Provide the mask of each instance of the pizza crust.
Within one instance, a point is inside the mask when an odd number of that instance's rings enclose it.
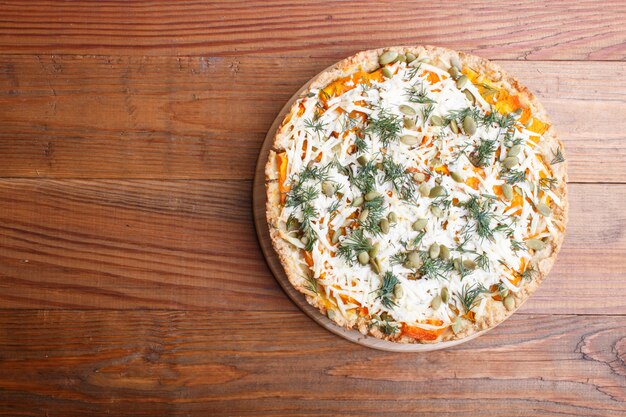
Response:
[[[385,51],[395,51],[402,54],[411,53],[418,57],[427,57],[433,64],[445,69],[450,67],[450,58],[457,57],[466,66],[487,77],[499,87],[519,96],[521,101],[531,109],[533,116],[551,125],[538,145],[545,161],[550,161],[554,150],[563,146],[544,108],[531,91],[497,64],[474,55],[434,46],[398,46],[360,52],[335,64],[312,79],[308,88],[300,94],[283,120],[287,120],[297,114],[299,103],[313,89],[321,89],[337,79],[343,78],[358,71],[373,71],[379,67],[378,58]],[[466,338],[476,333],[493,328],[514,313],[537,289],[552,267],[561,248],[565,234],[565,229],[542,250],[535,253],[531,261],[539,271],[514,294],[515,309],[507,311],[502,303],[491,298],[487,299],[484,311],[475,322],[463,319],[463,329],[456,333],[448,329],[435,341],[417,340],[408,336],[392,337],[384,335],[376,326],[372,326],[364,317],[359,316],[350,321],[343,316],[335,314],[332,319],[340,326],[359,330],[361,333],[399,343],[438,343]],[[273,246],[280,259],[290,283],[300,292],[304,294],[308,303],[317,308],[323,313],[327,314],[327,307],[321,297],[317,297],[308,290],[306,277],[307,269],[299,250],[280,237],[285,225],[279,224],[280,198],[277,181],[278,177],[276,154],[286,148],[287,134],[284,121],[277,131],[265,170],[267,200],[266,211],[268,224]],[[561,198],[562,208],[555,207],[552,217],[566,225],[568,216],[567,187],[567,162],[551,166],[554,177],[558,179],[560,186],[553,191]]]

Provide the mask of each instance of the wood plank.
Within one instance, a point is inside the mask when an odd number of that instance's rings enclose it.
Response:
[[[94,307],[99,308],[227,308],[234,298],[244,305],[270,309],[289,305],[273,281],[259,252],[251,218],[249,196],[251,186],[249,182],[80,181],[2,180],[0,184],[0,226],[2,230],[0,258],[0,290],[5,306],[17,305],[35,307],[44,304],[62,308]]]
[[[626,19],[626,12],[621,1],[605,1],[599,9],[598,3],[592,0],[549,2],[534,0],[521,3],[512,0],[495,2],[465,1],[459,10],[459,2],[429,3],[414,1],[393,2],[361,1],[357,7],[349,2],[317,1],[284,2],[276,1],[214,1],[172,2],[161,0],[121,2],[74,1],[65,2],[37,1],[3,1],[0,11],[0,53],[18,53],[158,55],[208,54],[215,55],[274,54],[348,55],[356,50],[400,44],[437,44],[477,52],[489,58],[539,60],[543,59],[618,60],[626,58],[626,35],[623,30]]]
[[[254,231],[250,202],[251,183],[247,181],[64,180],[14,180],[0,180],[0,306],[6,308],[137,308],[294,311],[294,307],[279,288],[263,260]],[[568,236],[555,268],[543,286],[520,311],[526,313],[626,314],[626,258],[622,256],[626,248],[626,184],[571,184],[570,189],[571,211]]]
[[[167,415],[172,416],[291,416],[302,415],[363,416],[415,415],[426,416],[586,416],[623,416],[626,410],[626,323],[622,317],[517,315],[490,333],[456,348],[427,354],[385,353],[352,344],[331,334],[296,312],[232,312],[226,313],[142,311],[29,311],[0,311],[0,415],[67,417],[90,415],[145,416]]]
[[[0,167],[0,177],[251,179],[257,154],[267,130],[280,109],[292,94],[311,77],[341,57],[318,58],[302,57],[137,57],[33,56],[0,56],[0,153],[3,157]],[[536,92],[548,110],[566,146],[566,155],[570,164],[570,180],[577,182],[623,182],[626,177],[626,148],[622,145],[626,140],[626,119],[614,116],[626,113],[626,62],[527,62],[505,61],[500,63]]]

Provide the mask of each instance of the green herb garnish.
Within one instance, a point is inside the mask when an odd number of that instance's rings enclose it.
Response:
[[[435,101],[428,96],[426,90],[421,83],[419,85],[417,84],[410,88],[405,89],[405,92],[408,98],[408,101],[413,103],[426,104],[435,103]]]
[[[454,110],[450,110],[444,119],[445,125],[448,125],[453,119],[461,125],[465,117],[469,116],[473,118],[477,123],[481,117],[479,110],[475,108],[466,107],[466,108]]]
[[[537,273],[537,272],[533,267],[529,267],[525,269],[525,271],[521,274],[521,278],[526,281],[531,281],[533,278]]]
[[[495,214],[491,211],[492,201],[488,199],[480,201],[477,196],[473,196],[466,202],[462,204],[468,210],[468,217],[474,221],[474,224],[466,226],[466,232],[474,232],[481,238],[485,238],[492,239],[494,231],[491,227],[491,222],[495,219]]]
[[[369,146],[365,140],[365,139],[359,136],[357,136],[355,140],[355,144],[357,151],[357,152],[362,153],[368,150]]]
[[[390,263],[393,265],[400,265],[405,264],[408,260],[408,252],[400,251],[390,257]]]
[[[546,191],[551,189],[555,186],[557,182],[557,178],[546,177],[544,178],[540,178],[538,184],[538,189],[542,191]]]
[[[479,268],[480,268],[486,271],[489,271],[490,269],[488,256],[484,253],[476,257],[475,261]]]
[[[519,182],[522,182],[526,180],[526,175],[525,171],[518,170],[514,169],[508,170],[503,169],[500,173],[500,178],[501,178],[511,185],[515,184]]]
[[[418,273],[423,277],[447,279],[446,273],[451,272],[454,268],[453,264],[450,261],[439,258],[432,259],[427,251],[421,251],[420,254],[422,261],[422,266],[418,269]]]
[[[503,115],[493,109],[489,113],[483,116],[480,119],[481,124],[485,126],[490,126],[494,124],[498,126],[503,129],[508,129],[515,125],[516,119],[512,114]]]
[[[378,323],[378,326],[382,333],[389,336],[392,335],[398,331],[398,326],[395,324],[391,323],[388,321],[382,321]]]
[[[471,286],[467,285],[463,288],[460,299],[462,305],[466,312],[470,313],[469,312],[475,307],[479,300],[479,296],[484,293],[488,293],[490,290],[486,289],[482,283],[478,283]]]
[[[317,134],[318,138],[320,137],[321,133],[323,133],[326,127],[324,123],[315,117],[312,119],[308,119],[304,120],[304,125],[306,129],[308,129]]]
[[[434,105],[430,104],[429,104],[423,108],[422,111],[422,118],[424,123],[424,125],[434,110]]]
[[[376,184],[376,177],[377,169],[373,161],[369,161],[364,165],[357,168],[356,174],[353,174],[352,171],[349,171],[349,179],[352,185],[359,189],[363,194],[367,194],[369,192],[374,191]]]
[[[408,200],[415,200],[415,195],[416,187],[410,173],[407,172],[405,167],[396,163],[389,157],[385,156],[382,161],[384,176],[384,180],[390,182],[401,199]]]
[[[319,295],[319,288],[317,279],[310,274],[308,276],[307,274],[305,288],[317,295]]]
[[[513,239],[512,239],[510,243],[512,249],[514,253],[516,253],[520,250],[524,250],[525,249],[525,245],[521,242],[517,240]]]
[[[401,118],[395,115],[387,113],[384,109],[381,109],[376,117],[369,118],[369,124],[366,129],[367,133],[373,133],[378,136],[378,137],[384,146],[388,146],[393,141],[397,140],[400,132],[402,131],[402,126],[403,122]]]
[[[563,157],[562,151],[560,147],[557,147],[556,151],[553,151],[553,158],[550,164],[553,165],[564,162],[565,160],[564,155]]]
[[[393,308],[396,304],[393,299],[394,299],[394,288],[398,283],[398,279],[392,272],[388,271],[382,275],[382,279],[381,286],[377,291],[377,299],[381,299],[381,304],[387,308]]]
[[[373,234],[377,235],[381,233],[381,231],[379,223],[383,216],[384,210],[384,202],[383,197],[378,197],[374,199],[369,201],[365,201],[363,206],[363,210],[368,210],[368,214],[366,219],[362,222],[359,222],[363,229]]]
[[[495,140],[481,140],[480,144],[469,154],[469,159],[472,164],[477,167],[483,167],[489,165],[494,154],[496,149]]]
[[[417,76],[419,72],[421,65],[422,64],[420,64],[413,68],[411,68],[406,70],[406,75],[409,77],[405,79],[407,80],[411,80]]]
[[[353,264],[356,262],[358,254],[362,252],[369,252],[372,248],[371,241],[365,237],[363,229],[356,229],[345,239],[340,244],[338,248],[338,255],[345,259],[348,263]]]

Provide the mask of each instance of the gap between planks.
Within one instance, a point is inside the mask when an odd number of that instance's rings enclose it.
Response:
[[[244,55],[231,54],[223,55],[211,53],[203,54],[183,54],[174,56],[165,54],[145,55],[138,55],[118,53],[112,54],[97,54],[63,53],[1,52],[0,57],[20,57],[27,56],[46,57],[69,58],[112,58],[135,59],[183,59],[190,58],[194,59],[199,58],[230,58],[234,59],[238,58],[265,59],[269,60],[274,59],[288,60],[293,59],[313,59],[317,58],[327,60],[331,57],[327,55],[306,54],[296,55],[266,54],[242,54]],[[537,63],[586,63],[595,64],[624,63],[626,60],[622,59],[608,59],[604,60],[596,59],[549,59],[529,60],[520,58],[516,59],[506,58],[489,58],[485,56],[480,56],[496,63],[520,62]],[[345,55],[335,54],[338,61],[350,55]],[[467,52],[463,49],[457,49],[461,52]],[[445,47],[444,43],[437,46]],[[355,49],[354,53],[359,52]]]
[[[128,181],[139,182],[143,181],[150,182],[186,182],[190,183],[201,182],[219,182],[223,183],[234,182],[251,182],[254,180],[241,178],[233,179],[189,178],[179,177],[157,178],[125,177],[114,178],[106,177],[59,177],[49,176],[31,177],[23,176],[19,177],[9,176],[0,176],[0,180],[4,181],[17,180],[22,180],[33,181],[42,180],[59,182],[68,181]],[[567,185],[622,185],[626,184],[626,179],[623,181],[612,182],[602,181],[567,181]]]
[[[224,59],[163,57],[89,58],[24,56],[7,58],[0,66],[0,104],[5,111],[0,117],[0,153],[6,156],[0,168],[0,178],[20,178],[251,179],[262,140],[270,124],[289,96],[318,71],[335,62],[337,58],[298,59],[258,57],[241,57]],[[626,152],[622,145],[626,123],[611,116],[626,109],[625,84],[621,75],[626,69],[626,63],[616,65],[599,62],[570,61],[567,65],[534,61],[501,61],[502,65],[507,68],[540,97],[564,143],[572,181],[617,183],[626,178]],[[609,86],[605,79],[615,80]],[[242,120],[237,114],[247,114]]]
[[[171,309],[157,308],[100,308],[102,307],[94,308],[10,308],[0,307],[0,314],[14,312],[87,312],[103,313],[138,312],[161,313],[183,313],[187,312],[218,313],[224,312],[224,309],[208,308],[188,308],[184,309],[176,308]],[[552,316],[575,317],[626,317],[626,313],[608,313],[604,314],[596,313],[553,313],[527,312],[518,310],[514,315],[517,316]],[[249,310],[228,308],[228,313],[239,313],[278,314],[300,314],[304,315],[304,313],[298,310],[291,311],[285,310]]]

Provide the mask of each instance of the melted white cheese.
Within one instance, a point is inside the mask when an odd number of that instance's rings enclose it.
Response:
[[[363,84],[328,100],[326,110],[320,113],[319,91],[314,90],[315,96],[301,100],[302,114],[289,120],[285,127],[289,133],[283,142],[288,157],[287,184],[292,186],[308,163],[320,167],[329,166],[326,180],[334,184],[340,193],[328,198],[321,191],[311,203],[317,213],[311,227],[318,237],[311,251],[313,261],[312,274],[322,286],[324,295],[346,318],[354,317],[358,307],[365,307],[370,316],[378,317],[385,312],[393,321],[432,328],[424,321],[437,318],[446,325],[465,312],[462,299],[465,290],[478,286],[486,288],[496,285],[517,292],[516,278],[522,262],[528,261],[532,255],[523,243],[527,239],[553,236],[560,231],[554,221],[539,214],[533,206],[549,197],[552,204],[560,205],[560,199],[551,190],[540,194],[537,185],[541,175],[550,176],[550,170],[537,156],[531,136],[539,136],[516,123],[508,139],[522,142],[517,169],[527,172],[526,180],[514,185],[523,197],[520,206],[513,207],[500,196],[492,199],[491,211],[498,221],[492,219],[492,227],[500,221],[512,229],[511,236],[496,231],[490,240],[471,232],[462,252],[456,251],[464,232],[475,225],[464,206],[451,205],[443,218],[438,219],[431,212],[432,198],[421,197],[416,190],[416,201],[403,201],[380,170],[376,178],[376,190],[384,196],[385,215],[391,211],[396,213],[397,221],[387,234],[368,234],[379,246],[378,258],[383,271],[390,271],[396,276],[405,294],[394,300],[395,305],[384,306],[378,292],[383,280],[370,266],[352,263],[337,254],[338,247],[346,240],[345,235],[335,245],[326,238],[341,227],[359,227],[352,217],[361,211],[349,203],[363,194],[350,181],[348,175],[332,164],[333,160],[355,172],[358,167],[357,156],[366,155],[369,160],[380,161],[383,153],[409,170],[433,173],[432,161],[436,158],[465,179],[473,177],[479,182],[478,191],[464,183],[457,183],[446,173],[435,173],[426,183],[433,188],[437,179],[453,201],[466,202],[471,196],[494,195],[494,187],[503,185],[501,161],[506,157],[505,131],[496,125],[479,125],[473,135],[455,134],[449,126],[436,126],[430,122],[433,116],[445,118],[449,113],[473,106],[446,71],[424,63],[417,70],[398,62],[387,67],[396,74],[382,81]],[[428,219],[426,232],[416,250],[425,251],[435,242],[452,250],[452,258],[474,259],[483,254],[488,260],[487,265],[463,276],[454,270],[445,272],[444,277],[427,276],[415,280],[413,270],[391,262],[393,256],[405,250],[405,244],[419,234],[410,227],[417,218]],[[354,130],[346,130],[350,123],[347,114],[360,111],[370,119],[380,117],[381,112],[403,118],[399,105],[407,105],[415,110],[415,128],[402,130],[398,136],[410,134],[417,137],[424,145],[408,146],[394,139],[386,147],[375,133],[367,132],[364,138],[369,148],[363,153],[354,152],[357,135]],[[493,141],[501,150],[483,170],[484,176],[477,172],[468,155],[482,141]],[[406,91],[415,87],[422,88],[433,102],[433,110],[426,121],[422,115],[427,104],[410,103]],[[468,82],[467,87],[477,99],[476,108],[483,115],[492,110],[474,85]],[[451,300],[436,310],[431,309],[431,301],[447,287]],[[303,218],[300,208],[287,206],[282,209],[281,219],[284,223],[292,216],[299,220]],[[294,231],[284,237],[298,249],[305,248]],[[431,85],[426,79],[424,69],[438,74],[442,80]],[[488,293],[478,298],[473,310],[479,316]],[[311,179],[306,184],[321,189],[320,180]],[[368,132],[367,125],[357,118],[356,126]],[[511,239],[523,244],[516,251],[512,248]],[[316,128],[311,127],[312,120],[317,123]],[[336,211],[327,212],[335,204]]]

